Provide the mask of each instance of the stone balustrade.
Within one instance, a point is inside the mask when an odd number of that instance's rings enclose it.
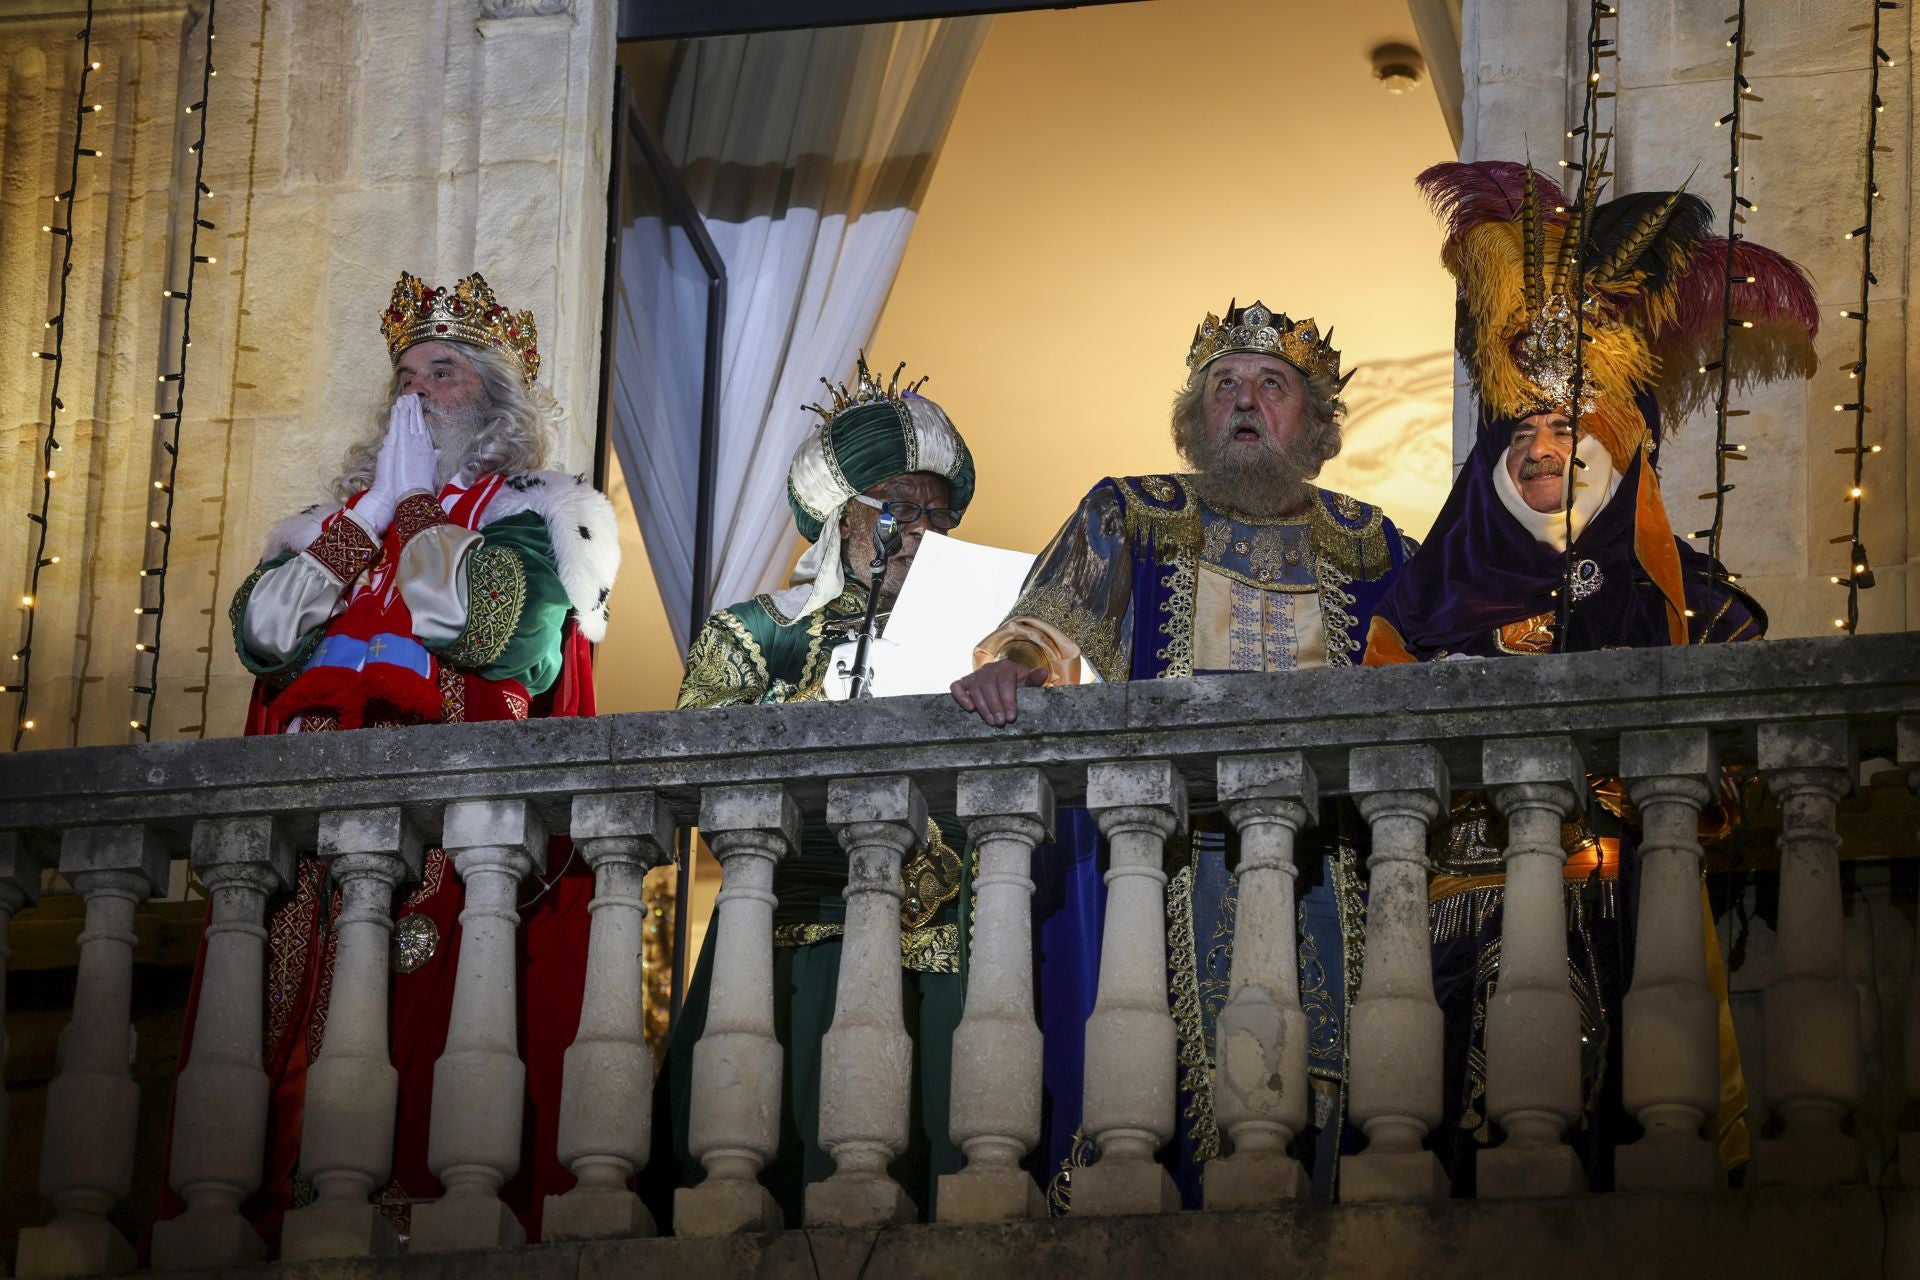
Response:
[[[950,1130],[968,1165],[940,1182],[940,1220],[975,1223],[1040,1217],[1044,1202],[1019,1163],[1039,1139],[1041,1034],[1034,1020],[1029,853],[1052,833],[1056,804],[1089,809],[1111,849],[1099,993],[1085,1029],[1085,1125],[1098,1159],[1074,1178],[1077,1216],[1166,1212],[1178,1203],[1155,1154],[1175,1132],[1176,1038],[1166,999],[1164,849],[1198,805],[1218,806],[1240,834],[1238,932],[1227,999],[1218,1017],[1217,1107],[1227,1149],[1204,1176],[1210,1210],[1298,1201],[1306,1182],[1287,1145],[1310,1121],[1295,929],[1295,840],[1328,796],[1352,796],[1371,829],[1364,974],[1351,998],[1350,1114],[1366,1145],[1341,1161],[1343,1202],[1435,1200],[1448,1188],[1424,1138],[1439,1118],[1443,1038],[1428,949],[1427,831],[1461,788],[1485,788],[1508,823],[1502,979],[1487,1014],[1487,1108],[1501,1135],[1477,1166],[1482,1197],[1577,1196],[1586,1190],[1566,1134],[1580,1110],[1576,1011],[1568,991],[1559,822],[1585,803],[1590,774],[1622,778],[1643,822],[1633,979],[1624,1006],[1625,1101],[1646,1132],[1616,1154],[1622,1189],[1690,1193],[1724,1185],[1704,1124],[1717,1103],[1717,1014],[1705,967],[1698,819],[1734,763],[1761,775],[1782,807],[1779,955],[1768,992],[1766,1101],[1780,1129],[1758,1145],[1752,1182],[1831,1186],[1867,1176],[1847,1118],[1860,1099],[1859,1016],[1842,940],[1836,807],[1867,757],[1896,759],[1920,787],[1920,636],[1904,635],[1026,691],[1016,726],[992,730],[939,697],[152,745],[21,754],[0,779],[0,927],[41,889],[37,853],[48,850],[85,904],[78,988],[46,1119],[40,1184],[55,1213],[22,1236],[19,1276],[127,1271],[135,1256],[108,1216],[129,1193],[138,1091],[127,1070],[132,911],[187,853],[212,896],[203,993],[174,1112],[169,1179],[187,1210],[153,1235],[155,1266],[214,1268],[259,1260],[262,1244],[238,1213],[261,1167],[266,1086],[259,1055],[265,907],[305,856],[325,858],[342,900],[330,1023],[309,1080],[302,1168],[317,1196],[285,1221],[287,1259],[386,1255],[400,1243],[368,1200],[389,1176],[395,1089],[387,1039],[388,938],[396,893],[420,875],[422,846],[439,844],[467,889],[451,1024],[438,1066],[428,1159],[447,1194],[415,1207],[409,1252],[516,1244],[499,1189],[516,1173],[525,1073],[513,1018],[517,885],[544,862],[548,833],[570,833],[595,876],[586,994],[564,1078],[559,1153],[579,1184],[545,1209],[550,1238],[649,1235],[656,1227],[626,1184],[647,1158],[654,1074],[638,1021],[640,877],[671,855],[675,824],[698,824],[722,865],[710,1006],[694,1059],[689,1141],[705,1177],[675,1199],[674,1234],[725,1237],[781,1224],[759,1174],[777,1148],[781,1068],[772,973],[772,871],[796,849],[803,815],[825,820],[848,855],[846,940],[822,1069],[820,1140],[836,1167],[805,1199],[809,1226],[874,1228],[927,1215],[886,1172],[907,1139],[910,1058],[898,979],[899,865],[933,812],[957,814],[979,855],[971,984],[956,1040]],[[1907,998],[1908,1091],[1920,1098],[1920,961]],[[1920,1177],[1920,1134],[1901,1145],[1903,1176]]]

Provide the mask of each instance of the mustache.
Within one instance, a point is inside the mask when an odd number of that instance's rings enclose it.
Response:
[[[1558,458],[1539,459],[1527,458],[1522,460],[1519,472],[1519,480],[1524,481],[1540,477],[1558,477],[1564,474],[1565,467],[1563,462]]]

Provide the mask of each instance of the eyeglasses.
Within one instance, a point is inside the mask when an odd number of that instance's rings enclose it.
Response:
[[[890,515],[903,528],[911,526],[924,516],[929,527],[936,531],[951,531],[961,522],[963,510],[927,506],[907,501],[893,501],[883,502],[863,494],[855,494],[855,500]]]

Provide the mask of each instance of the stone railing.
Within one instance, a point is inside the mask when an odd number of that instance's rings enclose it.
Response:
[[[652,1229],[626,1181],[647,1156],[652,1067],[637,1020],[639,877],[671,854],[675,824],[697,823],[723,866],[711,1003],[695,1060],[690,1142],[706,1176],[674,1203],[676,1235],[714,1235],[778,1225],[758,1172],[775,1150],[782,1051],[774,1036],[770,884],[806,813],[825,817],[849,854],[846,931],[835,1018],[824,1042],[819,1138],[837,1166],[806,1198],[812,1225],[897,1222],[905,1199],[885,1171],[907,1132],[909,1054],[897,980],[899,863],[932,810],[957,813],[979,852],[977,924],[965,1013],[956,1036],[950,1126],[968,1164],[939,1190],[942,1221],[1026,1218],[1040,1201],[1019,1163],[1039,1135],[1041,1038],[1032,1011],[1028,858],[1061,804],[1086,805],[1110,844],[1109,893],[1096,1007],[1086,1026],[1085,1122],[1099,1159],[1074,1179],[1075,1215],[1151,1213],[1172,1203],[1155,1153],[1175,1127],[1175,1035],[1166,1000],[1163,847],[1195,802],[1216,801],[1241,833],[1238,921],[1217,1098],[1231,1153],[1207,1166],[1207,1205],[1246,1208],[1298,1196],[1302,1177],[1285,1148],[1307,1119],[1293,896],[1294,838],[1326,795],[1351,795],[1371,828],[1365,969],[1350,1025],[1351,1114],[1368,1141],[1341,1169],[1344,1201],[1427,1199],[1446,1192],[1424,1137],[1440,1115],[1442,1028],[1428,961],[1426,834],[1456,788],[1485,787],[1509,821],[1502,980],[1487,1019],[1488,1110],[1505,1139],[1480,1157],[1482,1196],[1572,1195],[1581,1189],[1564,1130],[1579,1112],[1578,1021],[1567,983],[1558,829],[1597,773],[1622,778],[1644,824],[1633,985],[1624,1002],[1625,1100],[1646,1133],[1617,1154],[1622,1190],[1708,1191],[1722,1179],[1702,1125],[1717,1103],[1716,1013],[1704,966],[1697,819],[1730,762],[1759,770],[1783,808],[1778,956],[1767,1000],[1767,1104],[1782,1128],[1756,1151],[1755,1182],[1828,1185],[1864,1177],[1846,1121],[1860,1085],[1859,1013],[1843,952],[1835,808],[1867,756],[1895,759],[1920,780],[1920,636],[1902,635],[1024,692],[1017,726],[992,730],[940,697],[153,745],[15,755],[0,774],[0,927],[40,890],[41,857],[85,900],[75,1004],[47,1104],[40,1183],[54,1218],[22,1234],[21,1276],[126,1270],[133,1255],[106,1216],[129,1193],[138,1099],[127,1065],[133,911],[185,850],[213,900],[199,1012],[177,1094],[168,1178],[188,1208],[152,1238],[156,1267],[223,1266],[260,1258],[261,1245],[239,1213],[263,1162],[267,1083],[261,1061],[265,907],[304,856],[324,857],[343,898],[330,1022],[308,1085],[301,1164],[318,1197],[285,1223],[287,1258],[382,1254],[395,1242],[368,1199],[389,1173],[396,1092],[387,1039],[388,947],[396,889],[418,874],[423,845],[444,846],[467,894],[452,1022],[436,1081],[430,1156],[447,1194],[414,1210],[411,1252],[490,1246],[505,1238],[499,1189],[519,1152],[521,1067],[513,1017],[517,884],[544,859],[547,832],[569,832],[597,876],[585,1004],[566,1067],[559,1149],[579,1184],[546,1206],[549,1236],[625,1236]],[[1920,1065],[1920,977],[1909,986],[1908,1062]],[[1902,1174],[1920,1183],[1920,1145],[1908,1134]]]

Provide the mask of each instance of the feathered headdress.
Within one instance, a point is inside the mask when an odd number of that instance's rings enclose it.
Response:
[[[1702,405],[1718,382],[1701,368],[1717,358],[1729,287],[1733,318],[1746,326],[1729,346],[1729,374],[1738,385],[1813,372],[1818,313],[1806,273],[1782,255],[1746,241],[1736,242],[1729,271],[1727,240],[1709,234],[1713,213],[1704,201],[1683,191],[1633,193],[1601,203],[1592,182],[1575,208],[1555,181],[1510,161],[1435,164],[1417,182],[1446,226],[1441,260],[1459,284],[1459,349],[1490,417],[1513,420],[1548,409],[1568,410],[1573,396],[1577,295],[1586,296],[1579,415],[1581,430],[1602,440],[1622,472],[1637,450],[1658,444],[1657,431],[1634,402],[1637,394],[1650,391],[1669,424]]]

